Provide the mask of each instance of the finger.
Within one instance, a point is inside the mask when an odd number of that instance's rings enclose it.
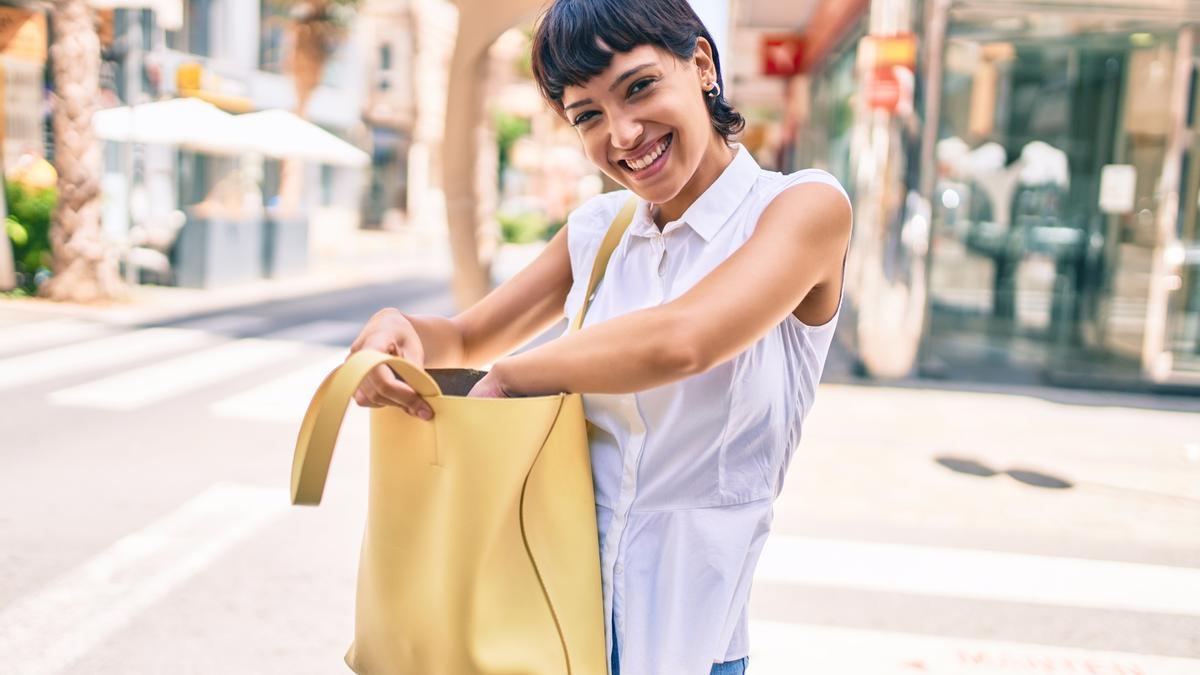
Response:
[[[372,376],[363,380],[360,386],[366,398],[373,407],[382,407],[387,406],[398,407],[407,410],[409,406],[402,401],[393,398],[383,392],[378,381]]]
[[[360,383],[360,387],[355,392],[353,397],[358,406],[370,408],[381,407],[371,402],[369,395],[362,385]]]
[[[395,386],[384,378],[396,379],[388,370],[389,375],[383,376],[373,371],[368,378],[364,379],[363,384],[368,398],[379,407],[388,406],[400,408],[410,415],[421,417],[423,403],[409,388],[409,395],[405,396],[404,392],[397,392]],[[406,386],[398,382],[402,388]]]
[[[378,379],[372,377],[372,383],[377,386],[377,390],[384,399],[395,401],[415,415],[427,419],[432,417],[433,412],[428,403],[386,365],[382,365],[371,375],[379,375]]]

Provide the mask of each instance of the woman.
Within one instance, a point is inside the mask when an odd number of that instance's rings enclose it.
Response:
[[[533,66],[538,85],[550,105],[577,131],[587,158],[627,190],[599,195],[579,206],[537,259],[480,301],[454,318],[405,314],[391,307],[376,313],[351,348],[393,352],[426,367],[492,367],[469,395],[497,397],[581,392],[588,419],[612,670],[627,675],[688,675],[744,673],[749,653],[747,605],[752,574],[771,522],[772,506],[813,399],[840,309],[844,265],[851,227],[850,201],[835,178],[820,170],[806,170],[786,175],[761,169],[745,148],[729,141],[744,122],[723,97],[718,53],[708,32],[684,0],[557,0],[540,19],[534,40]],[[638,199],[633,220],[615,251],[580,330],[517,355],[509,353],[580,308],[596,252],[613,218],[631,195]],[[362,406],[395,405],[428,420],[433,410],[384,365],[362,383],[354,399]]]

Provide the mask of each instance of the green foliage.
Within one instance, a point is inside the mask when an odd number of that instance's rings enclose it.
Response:
[[[549,224],[545,216],[537,211],[523,211],[518,213],[506,212],[498,212],[496,216],[501,228],[502,240],[507,243],[521,244],[535,242],[544,237]]]
[[[525,117],[515,115],[498,109],[493,115],[498,145],[506,149],[510,148],[513,143],[520,138],[531,133],[532,129],[531,121]]]
[[[51,248],[49,236],[53,211],[57,201],[57,192],[56,188],[32,189],[15,182],[6,182],[5,189],[9,214],[4,224],[7,237],[12,247],[15,265],[21,289],[31,294],[36,288],[35,278],[39,273],[46,274],[51,262]]]
[[[499,109],[493,110],[492,119],[495,131],[498,153],[497,185],[502,189],[505,171],[511,162],[511,150],[514,143],[522,137],[531,133],[532,129],[531,121],[527,118],[518,116]]]

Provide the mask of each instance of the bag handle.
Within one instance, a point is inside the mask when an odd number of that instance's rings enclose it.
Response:
[[[578,331],[582,325],[584,316],[592,301],[597,285],[604,274],[612,254],[631,222],[638,201],[636,196],[631,196],[614,218],[597,254],[592,270],[583,303],[577,315],[568,328],[568,332]]]
[[[342,364],[329,373],[318,388],[306,411],[297,439],[292,469],[291,494],[292,504],[316,505],[320,503],[335,443],[350,400],[365,376],[380,364],[386,364],[423,398],[440,397],[442,393],[436,381],[424,370],[404,358],[365,348],[354,353]]]

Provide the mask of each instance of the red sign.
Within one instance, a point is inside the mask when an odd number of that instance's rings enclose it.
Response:
[[[912,109],[914,84],[912,71],[899,65],[872,69],[867,73],[864,89],[867,106],[872,109],[878,109],[893,113],[910,114]]]
[[[891,67],[875,69],[866,82],[866,91],[867,105],[874,109],[883,109],[894,112],[900,100],[900,84]]]
[[[800,73],[803,65],[804,44],[803,37],[798,35],[771,35],[763,36],[761,44],[762,74],[768,76],[792,76]]]

